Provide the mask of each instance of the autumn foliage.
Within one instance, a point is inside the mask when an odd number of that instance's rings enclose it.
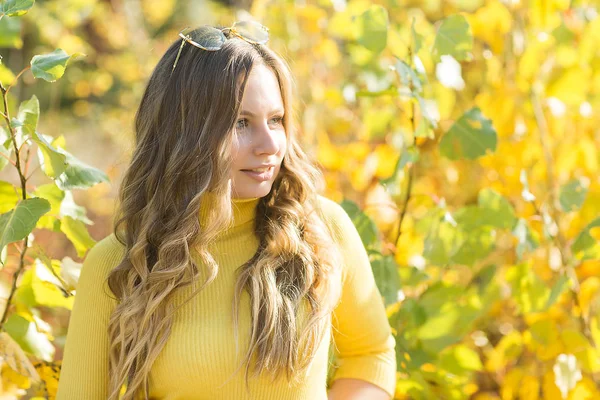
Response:
[[[237,10],[211,3],[182,0],[109,2],[93,0],[36,3],[32,0],[0,1],[0,78],[3,99],[0,105],[0,314],[0,398],[53,398],[60,369],[60,359],[82,259],[97,240],[109,233],[115,187],[131,146],[133,113],[151,69],[181,28],[205,23],[229,25],[235,20],[254,18],[270,28],[270,46],[287,58],[296,77],[298,129],[305,149],[316,158],[327,179],[327,196],[341,203],[354,221],[369,255],[397,343],[397,399],[600,399],[600,113],[600,17],[596,2],[555,0],[395,0],[383,1],[343,0],[304,2],[257,0]],[[85,150],[102,144],[109,152]]]

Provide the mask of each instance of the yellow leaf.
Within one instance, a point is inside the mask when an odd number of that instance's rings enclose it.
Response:
[[[540,385],[539,378],[533,376],[527,375],[522,380],[520,384],[519,391],[518,390],[520,400],[538,400],[539,398]]]
[[[504,34],[511,31],[513,18],[509,10],[499,1],[489,1],[484,7],[479,8],[475,14],[468,16],[468,20],[471,26],[474,36],[487,42],[495,54],[499,54],[503,52],[505,41]]]
[[[21,348],[12,338],[7,332],[0,332],[0,354],[9,367],[17,373],[26,377],[32,378],[35,380],[40,379],[35,369]]]
[[[484,368],[489,371],[497,371],[506,367],[508,362],[516,359],[521,353],[523,349],[523,339],[520,332],[516,331],[512,331],[501,339],[497,346],[488,354],[488,358]]]
[[[579,294],[579,301],[583,315],[589,315],[591,305],[595,304],[600,301],[600,279],[596,276],[592,276],[587,279],[581,283]]]
[[[29,377],[20,374],[16,372],[5,364],[0,368],[0,374],[2,381],[2,386],[12,386],[23,389],[27,389],[31,387],[31,381]]]
[[[399,154],[398,150],[387,144],[381,144],[376,147],[374,151],[377,157],[378,162],[376,172],[375,170],[375,175],[380,178],[385,178],[390,177],[393,173],[400,154]]]
[[[534,351],[535,351],[540,360],[548,360],[553,359],[563,351],[563,347],[558,334],[559,330],[555,322],[550,319],[546,319],[535,322],[532,326],[529,331],[532,337],[532,341],[529,343],[529,347]]]
[[[305,6],[295,7],[294,9],[302,34],[313,34],[320,33],[325,25],[327,16],[325,10],[316,6],[310,4]]]
[[[175,6],[175,0],[164,0],[159,2],[141,2],[140,4],[146,21],[150,23],[155,28],[159,27],[165,23],[173,13]]]
[[[57,391],[62,361],[58,360],[60,361],[54,362],[48,362],[44,361],[35,363],[35,367],[39,374],[41,378],[42,384],[38,390],[36,394],[44,397],[48,396],[51,399],[55,399]]]
[[[502,383],[501,390],[501,394],[502,400],[511,400],[516,399],[524,373],[522,368],[516,367],[508,372],[505,377]]]
[[[555,383],[555,376],[553,371],[550,367],[544,375],[543,379],[542,390],[543,396],[541,397],[545,400],[563,400],[561,393]]]
[[[0,83],[1,83],[6,87],[11,84],[14,80],[15,76],[10,69],[5,66],[4,64],[0,63]]]
[[[515,130],[516,116],[516,109],[515,100],[518,95],[516,90],[504,87],[501,87],[492,91],[484,91],[477,95],[474,102],[479,106],[484,114],[491,119],[497,132],[500,137],[509,137],[513,135]]]
[[[589,91],[589,87],[588,82],[592,79],[588,69],[583,69],[579,67],[573,67],[560,74],[557,80],[550,84],[547,90],[548,97],[556,97],[568,105],[578,106],[587,99],[587,95]]]
[[[589,345],[588,341],[583,334],[575,330],[570,329],[562,331],[560,335],[563,343],[565,347],[565,352],[570,353],[575,353],[579,351],[585,350]]]
[[[549,30],[558,26],[561,22],[561,17],[559,11],[568,9],[569,6],[568,1],[562,0],[532,0],[529,11],[531,26],[542,28]]]
[[[597,387],[592,380],[587,377],[583,377],[583,379],[569,392],[568,400],[596,400],[600,398],[600,392]]]
[[[319,144],[317,152],[317,156],[318,160],[325,168],[330,169],[337,170],[344,164],[335,148],[331,143],[327,134],[323,133],[318,133],[319,141],[318,139]]]

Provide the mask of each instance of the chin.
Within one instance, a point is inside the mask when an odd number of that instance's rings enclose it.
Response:
[[[261,185],[257,185],[253,188],[246,187],[238,192],[234,190],[232,193],[232,198],[239,198],[237,199],[263,197],[269,194],[271,190],[272,186],[272,182],[265,182]]]

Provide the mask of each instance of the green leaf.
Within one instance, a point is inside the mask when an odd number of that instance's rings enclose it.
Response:
[[[11,157],[13,149],[12,140],[8,131],[4,127],[0,127],[0,171],[2,171],[9,163],[8,159]]]
[[[60,152],[52,146],[46,136],[35,131],[30,138],[38,144],[38,155],[42,169],[47,176],[54,179],[58,178],[67,170],[68,166],[67,158]]]
[[[513,299],[515,299],[522,313],[526,314],[533,312],[538,312],[544,310],[550,295],[550,291],[544,282],[534,273],[530,264],[526,263],[522,263],[509,267],[506,273],[506,280],[510,283],[513,295]]]
[[[442,311],[428,319],[418,330],[418,338],[421,340],[424,350],[434,354],[451,345],[460,341],[460,337],[454,333],[454,329],[457,325],[460,318],[460,311],[458,307],[451,303],[446,303]]]
[[[594,220],[583,229],[577,237],[572,246],[572,251],[575,256],[576,257],[581,260],[596,259],[600,259],[600,242],[590,234],[592,229],[595,231],[600,229],[600,217]]]
[[[398,272],[398,267],[393,256],[391,255],[384,255],[376,251],[372,251],[370,254],[371,265],[377,286],[381,295],[383,296],[386,306],[398,302],[398,292],[400,289],[400,284]]]
[[[380,180],[380,182],[384,187],[395,183],[397,179],[399,172],[403,170],[406,165],[417,162],[419,158],[419,150],[416,146],[412,146],[403,150],[396,164],[393,174],[389,177],[385,179]]]
[[[474,107],[461,116],[458,121],[454,123],[447,133],[443,136],[440,142],[440,150],[442,155],[452,160],[456,160],[462,158],[475,159],[486,154],[487,151],[495,151],[497,143],[497,135],[490,119],[485,118],[478,107]]]
[[[494,250],[496,237],[494,229],[488,225],[468,232],[463,235],[465,239],[461,244],[456,253],[452,255],[451,261],[454,263],[463,265],[472,266],[478,261],[483,259],[489,255]]]
[[[36,226],[41,229],[46,229],[60,232],[60,221],[56,218],[60,216],[61,204],[64,197],[64,192],[53,183],[48,183],[50,184],[41,185],[37,187],[33,194],[36,197],[47,199],[51,205],[51,210],[45,215],[40,218]]]
[[[425,100],[422,96],[414,92],[413,95],[417,100],[419,104],[419,108],[421,113],[423,117],[433,128],[437,128],[438,124],[436,119],[432,117],[429,113],[426,105]],[[428,137],[432,138],[434,137],[432,132],[427,132],[427,134],[423,135],[419,133],[419,128],[417,128],[417,132],[415,132],[415,136]]]
[[[73,58],[78,58],[86,55],[81,53],[76,53],[72,55],[68,55],[63,49],[57,49],[53,52],[48,54],[34,56],[31,61],[31,69],[35,78],[41,78],[49,82],[53,82],[62,77],[69,61]]]
[[[23,43],[21,36],[21,29],[22,23],[21,19],[13,18],[0,18],[0,48],[11,48],[22,49]]]
[[[428,316],[436,315],[441,312],[443,307],[448,303],[454,303],[458,302],[460,297],[464,294],[464,289],[458,286],[450,285],[444,282],[439,281],[428,287],[428,288],[421,296],[419,300],[419,305],[424,308]]]
[[[517,223],[512,233],[517,238],[518,242],[516,249],[518,260],[522,259],[525,253],[530,252],[537,248],[539,244],[539,241],[533,235],[532,231],[529,227],[525,219],[519,218]]]
[[[58,187],[63,190],[80,189],[86,189],[99,183],[104,182],[110,182],[108,176],[102,171],[89,165],[78,159],[68,152],[61,148],[57,148],[57,151],[66,157],[67,166],[65,170],[55,181]]]
[[[436,61],[440,59],[442,55],[450,55],[459,61],[466,60],[473,47],[473,36],[466,18],[463,15],[458,14],[450,16],[443,20],[441,25],[437,32],[433,48],[433,53]]]
[[[38,186],[34,192],[33,192],[35,196],[48,200],[51,205],[51,212],[58,215],[60,211],[61,203],[65,197],[65,193],[53,183]]]
[[[379,53],[387,46],[388,14],[386,9],[379,5],[373,5],[365,12],[358,16],[357,22],[359,34],[358,39],[358,43],[375,53]]]
[[[422,35],[417,32],[415,28],[416,18],[412,17],[411,30],[412,38],[414,45],[414,46],[412,50],[412,53],[416,55],[419,51],[421,49],[424,38]]]
[[[545,306],[544,311],[554,304],[558,298],[564,291],[564,290],[568,288],[570,284],[570,279],[565,275],[561,275],[552,287],[551,291]]]
[[[430,124],[427,119],[428,118],[423,117],[419,119],[419,121],[417,127],[415,131],[414,136],[418,138],[421,137],[432,139],[436,138],[433,132],[430,128]]]
[[[61,220],[61,230],[74,245],[79,257],[83,257],[88,249],[92,248],[96,242],[89,234],[83,222],[76,220],[69,216],[64,216]]]
[[[30,321],[21,315],[17,314],[13,314],[8,317],[4,325],[4,328],[9,335],[17,342],[24,351],[38,358],[49,362],[53,360],[55,351],[55,348],[44,333],[38,331],[35,322]]]
[[[50,204],[47,200],[39,198],[31,198],[19,202],[15,208],[4,214],[0,215],[0,251],[2,251],[7,244],[21,240],[31,233],[35,226],[39,218],[50,210]]]
[[[453,255],[459,248],[462,243],[463,239],[461,232],[449,222],[445,221],[440,221],[431,225],[430,230],[425,239],[424,244],[423,256],[433,264],[440,266],[444,266],[449,264]]]
[[[482,295],[489,291],[490,285],[493,281],[497,271],[497,265],[491,264],[487,265],[479,270],[472,280],[470,286],[476,285],[478,290],[478,294]]]
[[[459,344],[450,348],[444,349],[440,355],[440,367],[449,372],[456,375],[461,376],[470,371],[478,371],[482,370],[483,366],[479,357],[475,351],[463,344]]]
[[[24,15],[34,4],[34,0],[5,0],[5,2],[1,5],[0,18],[6,15],[7,16],[11,17]]]
[[[24,130],[28,134],[32,134],[36,131],[38,123],[40,111],[39,102],[36,96],[34,95],[28,100],[24,101],[20,104],[18,113],[17,118],[21,124],[16,128]]]
[[[25,101],[20,104],[17,119],[21,124],[16,128],[20,133],[29,136],[32,140],[38,144],[38,155],[40,159],[40,163],[45,174],[51,178],[56,178],[65,170],[66,166],[65,162],[66,158],[55,149],[46,139],[44,135],[37,133],[37,128],[40,112],[39,101],[34,94],[30,100]]]
[[[417,268],[413,266],[402,266],[399,270],[400,281],[401,283],[401,287],[414,287],[430,279],[430,276],[426,272],[422,271]]]
[[[578,210],[581,206],[585,200],[588,190],[588,188],[581,183],[579,179],[573,179],[561,186],[559,194],[559,202],[562,210],[566,212]]]
[[[403,85],[408,88],[411,88],[411,92],[421,93],[423,89],[421,80],[417,72],[401,59],[397,59],[395,66],[395,70],[399,77],[402,84]]]
[[[379,236],[377,227],[374,221],[359,208],[357,204],[348,199],[344,199],[341,204],[340,204],[352,220],[361,238],[364,245],[367,250],[372,249],[380,250]]]
[[[65,216],[69,216],[84,223],[88,225],[93,225],[93,221],[86,217],[86,210],[84,207],[77,205],[74,201],[72,193],[70,190],[64,191],[64,198],[61,203],[60,212],[61,217]]]
[[[515,225],[517,221],[514,209],[510,202],[503,196],[492,189],[484,188],[479,192],[478,199],[479,207],[485,211],[483,217],[483,224],[493,226],[499,228],[512,229]]]

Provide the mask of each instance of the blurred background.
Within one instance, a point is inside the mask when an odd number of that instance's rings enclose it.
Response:
[[[57,140],[81,161],[104,172],[109,179],[82,190],[63,190],[85,228],[77,239],[49,222],[32,233],[35,241],[55,263],[54,271],[77,270],[88,248],[111,232],[115,196],[133,147],[133,117],[152,68],[183,27],[210,24],[229,26],[238,20],[255,19],[270,28],[270,46],[286,59],[295,75],[297,124],[304,149],[317,160],[327,179],[326,196],[342,204],[354,220],[372,260],[372,265],[397,341],[398,376],[396,399],[600,399],[600,322],[600,178],[600,21],[597,1],[539,0],[459,0],[319,1],[63,0],[37,2],[24,16],[0,18],[0,81],[7,87],[34,56],[62,49],[68,54],[82,53],[87,56],[69,62],[63,77],[55,82],[37,79],[27,70],[7,95],[12,114],[35,93],[40,103],[39,131]],[[44,392],[35,391],[4,364],[0,399],[52,395],[57,370],[47,369],[60,364],[72,298],[36,267],[33,259],[11,312],[29,314],[36,329],[27,334],[8,331],[35,364],[44,381]],[[18,265],[19,243],[9,245],[6,266],[0,270],[0,310],[4,308]],[[31,162],[28,190],[51,183],[36,160]],[[8,164],[0,173],[1,181],[20,187],[15,167]],[[7,202],[1,212],[8,212],[15,204]]]

